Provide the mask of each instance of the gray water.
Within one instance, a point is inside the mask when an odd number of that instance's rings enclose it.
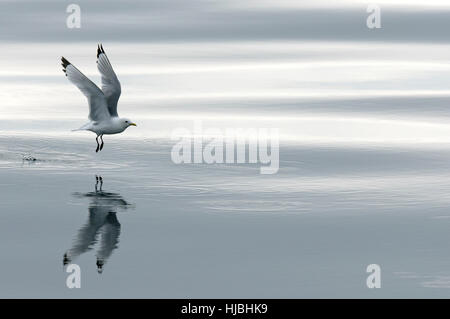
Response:
[[[332,1],[202,1],[117,1],[106,7],[102,1],[80,1],[83,27],[75,30],[66,28],[66,5],[58,1],[2,1],[0,13],[0,297],[67,298],[119,297],[132,298],[253,298],[344,297],[373,298],[450,297],[450,76],[447,3],[432,0],[427,8],[417,0],[406,6],[394,1],[381,1],[383,28],[371,31],[365,27],[366,3],[348,0],[339,5]],[[171,157],[174,131],[182,127],[191,132],[199,120],[205,129],[250,128],[275,128],[279,130],[279,171],[274,175],[261,175],[259,163],[175,164]],[[62,54],[96,83],[101,82],[94,62],[97,42],[102,42],[123,86],[118,112],[138,124],[118,136],[105,136],[105,149],[95,154],[95,136],[88,132],[70,132],[87,122],[86,98],[63,76],[59,60]],[[81,289],[68,289],[66,266],[73,263],[81,267]],[[381,268],[381,289],[368,289],[366,266],[377,263]]]
[[[10,297],[282,297],[448,297],[450,270],[450,214],[450,169],[448,148],[416,149],[295,145],[280,145],[280,171],[274,175],[260,175],[258,167],[245,164],[195,164],[175,165],[170,160],[171,140],[128,140],[125,144],[110,140],[101,154],[92,151],[93,144],[77,139],[27,137],[1,137],[1,171],[2,217],[0,233],[2,247],[1,297]],[[81,289],[67,289],[64,254],[82,268]],[[382,288],[374,290],[366,288],[366,266],[373,263],[380,264],[382,271]],[[35,162],[22,161],[20,154],[34,148]],[[98,273],[97,260],[103,262],[102,273]],[[95,180],[97,175],[102,177],[103,185]]]

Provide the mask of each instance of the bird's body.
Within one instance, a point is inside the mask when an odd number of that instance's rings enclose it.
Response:
[[[97,144],[96,152],[103,149],[103,137],[104,133],[108,135],[121,133],[130,126],[137,126],[133,122],[128,119],[119,117],[117,111],[117,105],[121,92],[121,86],[105,52],[100,44],[97,51],[97,67],[102,76],[102,90],[90,80],[66,59],[63,56],[61,60],[64,72],[70,81],[78,87],[83,94],[87,97],[89,106],[89,120],[91,121],[74,131],[81,130],[91,131],[97,134],[96,140]],[[101,144],[97,141],[100,136]]]
[[[129,126],[124,119],[117,117],[112,117],[106,120],[100,121],[91,121],[87,123],[77,130],[84,130],[93,132],[99,135],[108,135],[117,134],[122,132]]]

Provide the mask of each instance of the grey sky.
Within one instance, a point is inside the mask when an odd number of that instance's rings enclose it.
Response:
[[[140,42],[194,40],[192,41],[213,40],[219,41],[236,40],[338,40],[432,42],[449,42],[448,31],[450,27],[450,11],[432,7],[422,10],[417,7],[407,7],[382,5],[382,29],[370,30],[366,27],[366,4],[338,6],[335,1],[320,1],[331,6],[321,5],[313,6],[311,1],[307,1],[298,6],[277,5],[277,2],[262,1],[260,5],[253,1],[238,3],[234,1],[201,0],[101,1],[26,1],[0,1],[0,40],[5,41],[127,41]],[[77,30],[67,28],[65,22],[67,17],[66,8],[71,3],[79,4],[82,11],[82,28]]]

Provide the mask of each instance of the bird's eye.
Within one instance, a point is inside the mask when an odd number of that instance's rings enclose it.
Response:
[[[128,121],[125,121],[125,123],[128,123]]]

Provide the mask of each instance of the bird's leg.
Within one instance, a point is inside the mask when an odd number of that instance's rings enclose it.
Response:
[[[102,192],[103,180],[101,176],[99,176],[100,184],[100,192]]]
[[[95,191],[97,194],[98,191],[97,186],[98,188],[99,178],[96,174],[95,178],[96,177]]]
[[[100,135],[101,142],[100,151],[103,149],[104,143],[103,139],[103,135],[104,134]]]
[[[97,136],[96,139],[97,145],[96,152],[100,151],[99,150],[100,144],[99,146],[98,137],[100,136]]]

